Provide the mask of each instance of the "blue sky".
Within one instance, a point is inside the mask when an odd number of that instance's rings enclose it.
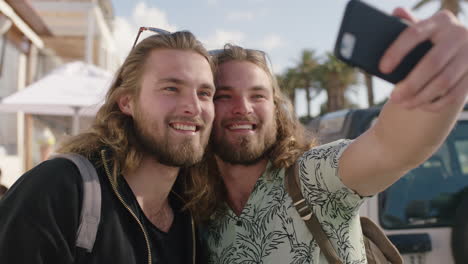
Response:
[[[222,47],[223,43],[230,42],[243,46],[267,51],[271,58],[274,70],[279,73],[292,66],[298,61],[302,49],[311,49],[316,51],[318,55],[323,55],[332,50],[347,0],[239,0],[235,1],[221,0],[165,0],[160,1],[150,0],[112,0],[116,17],[115,35],[118,40],[117,46],[122,57],[126,55],[133,41],[139,26],[152,26],[170,30],[191,30],[209,49]],[[410,8],[418,1],[415,0],[366,0],[371,4],[388,13],[398,6]],[[383,81],[375,80],[375,91],[377,101],[381,100],[391,93],[392,86]],[[360,84],[351,95],[353,100],[361,105],[366,106],[366,95],[364,87]],[[426,18],[436,11],[438,7],[438,1],[434,1],[424,8],[414,14],[420,18]],[[297,99],[297,113],[302,116],[306,111],[304,97],[300,92]],[[316,114],[322,101],[326,100],[324,94],[313,103],[312,110]],[[466,25],[466,15],[462,15],[461,19]],[[468,6],[464,5],[466,12],[468,12]]]

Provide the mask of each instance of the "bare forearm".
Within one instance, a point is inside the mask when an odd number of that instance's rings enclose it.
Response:
[[[376,124],[360,137],[344,152],[340,162],[340,174],[343,181],[346,185],[363,196],[373,195],[383,190],[400,178],[409,170],[417,166],[427,159],[443,142],[453,126],[463,103],[452,104],[439,113],[427,112],[420,110],[406,110],[400,106],[389,102],[384,107]]]
[[[464,98],[459,98],[451,104],[447,106],[439,112],[430,112],[419,109],[410,110],[406,109],[400,105],[390,102],[385,105],[376,124],[372,129],[375,129],[374,134],[389,161],[389,166],[398,169],[417,166],[429,157],[441,145],[453,126],[464,104]]]
[[[371,195],[383,190],[402,176],[408,171],[421,163],[437,150],[451,130],[462,108],[468,93],[468,66],[466,62],[468,58],[468,29],[459,22],[454,15],[446,11],[440,12],[426,20],[418,21],[403,9],[396,9],[394,14],[413,23],[408,27],[386,51],[380,63],[381,72],[391,73],[406,55],[419,43],[425,40],[431,40],[434,45],[431,49],[408,75],[403,81],[399,82],[393,92],[389,101],[384,107],[375,126],[355,140],[344,153],[340,161],[340,174],[345,184],[362,195]]]

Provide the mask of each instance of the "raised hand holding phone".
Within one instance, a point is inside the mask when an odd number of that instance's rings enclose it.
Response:
[[[395,84],[404,79],[425,54],[431,49],[432,45],[431,41],[424,41],[420,43],[403,58],[401,62],[390,72],[383,73],[379,68],[380,61],[385,52],[388,48],[395,40],[408,26],[409,22],[394,16],[387,14],[368,4],[362,1],[356,0],[352,0],[347,4],[336,43],[334,52],[337,57],[347,63],[360,68],[369,73]]]
[[[441,11],[426,20],[417,21],[406,9],[396,8],[392,17],[360,0],[351,0],[347,5],[335,47],[335,56],[347,63],[360,68],[369,73],[397,85],[391,96],[391,102],[403,105],[407,109],[418,108],[422,110],[434,112],[440,111],[443,107],[453,103],[464,104],[468,90],[468,35],[468,30],[450,11]]]
[[[400,103],[408,109],[420,108],[430,111],[438,111],[445,106],[460,100],[465,101],[468,89],[468,30],[450,11],[441,11],[426,20],[417,21],[406,9],[396,8],[393,15],[406,19],[412,23],[408,28],[404,30],[386,51],[380,62],[380,68],[382,72],[391,72],[400,62],[403,57],[417,45],[423,41],[429,40],[433,43],[433,47],[421,60],[405,79],[398,83],[391,96],[391,100],[395,103]]]

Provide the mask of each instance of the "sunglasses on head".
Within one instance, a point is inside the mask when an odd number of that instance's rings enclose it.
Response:
[[[158,34],[163,35],[167,35],[172,33],[166,30],[161,29],[152,27],[140,27],[137,34],[136,38],[132,47],[132,50],[135,47],[139,38],[139,37],[143,31],[151,31]]]
[[[164,35],[172,34],[172,32],[163,29],[152,27],[140,27],[137,34],[136,38],[133,44],[132,49],[136,46],[139,37],[143,31],[151,31],[157,34]],[[269,69],[273,74],[271,62],[268,57],[266,53],[264,51],[255,49],[245,49],[246,51],[260,53],[267,64],[269,68]],[[209,50],[208,53],[211,56],[217,56],[225,52],[225,49],[215,49],[213,50]]]
[[[246,51],[252,53],[258,53],[263,58],[264,62],[268,68],[268,69],[272,75],[274,73],[272,65],[268,55],[264,51],[255,49],[243,49]],[[208,52],[210,56],[214,57],[218,56],[226,51],[228,49],[216,49],[212,50],[209,50]]]
[[[227,50],[225,49],[213,49],[215,50],[210,50],[208,51],[209,55],[213,56],[217,56],[221,54]],[[243,49],[249,52],[251,52],[260,53],[265,59],[267,55],[266,54],[264,51],[255,49]]]

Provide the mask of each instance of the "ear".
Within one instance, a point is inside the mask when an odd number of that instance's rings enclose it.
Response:
[[[131,116],[133,116],[133,99],[131,95],[127,94],[122,96],[118,99],[118,102],[117,102],[120,109],[124,114]]]

